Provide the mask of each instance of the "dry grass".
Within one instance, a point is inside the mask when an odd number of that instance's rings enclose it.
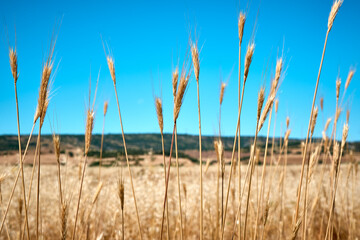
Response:
[[[143,225],[148,227],[143,228],[143,239],[157,239],[160,235],[161,214],[164,194],[164,175],[162,167],[133,167],[133,175],[138,199],[140,218]],[[116,178],[119,171],[115,168],[103,168],[103,187],[98,198],[98,207],[90,217],[90,239],[94,239],[102,233],[105,239],[121,239],[121,209]],[[58,205],[58,195],[53,193],[53,189],[57,184],[57,167],[53,166],[43,166],[41,178],[43,185],[42,202],[47,203],[41,205],[41,223],[45,239],[59,239],[61,227],[59,215],[61,211],[56,207],[49,207]],[[193,180],[198,179],[198,169],[193,167],[184,167],[181,172],[181,179],[186,185],[187,191],[193,193],[187,195],[186,206],[183,210],[187,220],[184,224],[184,239],[199,239],[198,221],[199,217],[198,203],[200,199],[198,182]],[[204,211],[204,239],[213,239],[215,232],[216,206],[216,187],[217,166],[210,166],[208,172],[204,176],[204,204],[206,211]],[[77,164],[68,163],[63,169],[62,177],[64,181],[65,197],[71,201],[67,204],[68,209],[62,210],[65,219],[67,211],[67,236],[70,237],[74,224],[74,216],[76,208],[76,199],[70,197],[74,189],[78,189],[79,182],[77,176]],[[353,207],[346,203],[345,195],[351,197],[352,181],[349,182],[349,188],[345,188],[346,180],[346,174],[340,174],[334,218],[334,222],[338,223],[335,228],[343,240],[348,236],[348,216],[344,214],[343,209],[347,212]],[[129,190],[130,186],[129,175],[124,170],[125,197],[124,207],[125,227],[125,239],[138,239],[138,234],[136,214],[133,206],[133,199]],[[278,227],[279,196],[276,191],[270,191],[269,207],[264,239],[277,239]],[[176,171],[172,171],[169,184],[169,214],[171,239],[175,235],[179,238],[179,230],[177,208],[177,200]],[[98,168],[88,168],[84,182],[83,199],[80,211],[80,218],[84,211],[91,206],[94,193],[98,184],[97,179]],[[312,214],[316,220],[309,229],[308,239],[319,239],[322,209],[327,209],[329,196],[327,192],[322,191],[317,206]],[[296,189],[293,184],[298,181],[300,166],[288,166],[288,172],[284,187],[288,196],[296,196]],[[295,204],[294,197],[284,198],[285,236],[291,236],[291,218]],[[15,238],[18,232],[17,208],[11,208],[7,221],[11,238]],[[238,206],[230,201],[224,239],[228,239],[233,229],[234,215],[233,209]],[[320,167],[314,172],[309,191],[310,204],[317,194],[315,190],[320,181]],[[250,217],[249,226],[253,226],[256,212],[256,187],[253,187],[250,202]],[[29,225],[34,227],[35,202],[32,197],[29,209]],[[360,219],[360,199],[355,197],[354,202],[354,219]],[[10,193],[10,186],[2,183],[2,198],[7,199]],[[29,181],[31,171],[30,167],[25,167],[25,181]],[[275,176],[274,181],[270,187],[276,190],[279,179]],[[14,172],[5,180],[10,184],[14,179]],[[18,188],[15,193],[15,199],[19,198],[22,190]],[[359,196],[360,189],[355,185],[354,196]],[[327,179],[321,188],[329,189],[329,182]],[[83,231],[86,225],[79,224],[77,232]],[[0,172],[7,172],[10,167],[2,166]],[[341,167],[341,172],[345,172],[348,168],[347,164]],[[35,230],[30,228],[31,237],[35,238]],[[354,237],[360,237],[360,232],[355,229]],[[1,238],[6,238],[6,231],[1,232]],[[275,167],[268,167],[268,172],[274,171]],[[270,175],[266,175],[265,181],[269,182]],[[359,183],[359,176],[357,176],[354,184]],[[245,174],[246,167],[242,167],[242,174]],[[254,231],[249,228],[248,237]],[[264,231],[261,225],[259,231]],[[259,173],[262,169],[256,168]]]

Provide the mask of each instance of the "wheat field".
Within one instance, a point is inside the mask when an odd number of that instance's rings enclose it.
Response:
[[[118,95],[118,83],[115,59],[106,42],[103,42],[104,56],[114,88],[124,157],[121,161],[115,161],[111,167],[103,166],[104,131],[108,102],[104,101],[101,142],[98,166],[90,166],[92,142],[99,77],[92,95],[90,78],[89,97],[85,115],[84,150],[80,152],[75,161],[61,161],[68,156],[62,152],[61,136],[54,132],[52,136],[54,153],[50,158],[53,164],[44,164],[42,129],[51,99],[51,88],[57,68],[54,64],[57,35],[53,34],[48,52],[42,67],[37,107],[32,121],[33,125],[25,149],[21,143],[17,87],[19,75],[16,46],[9,46],[9,62],[14,83],[18,133],[18,153],[14,154],[18,160],[17,164],[3,164],[0,168],[0,212],[1,220],[0,235],[1,239],[188,239],[359,239],[360,199],[358,168],[359,162],[358,155],[348,146],[349,120],[350,110],[346,110],[346,122],[339,122],[340,113],[345,114],[343,100],[347,95],[347,90],[355,74],[355,69],[350,68],[346,80],[342,82],[338,77],[335,83],[336,93],[333,97],[336,103],[333,116],[327,120],[322,131],[322,138],[313,138],[319,115],[323,113],[323,97],[317,107],[318,88],[328,39],[343,1],[335,0],[330,10],[321,59],[315,86],[307,133],[298,152],[302,157],[299,165],[288,164],[289,141],[291,137],[290,118],[286,117],[286,129],[275,144],[275,133],[278,108],[278,94],[282,81],[286,81],[286,59],[284,55],[277,56],[270,88],[260,87],[258,92],[255,133],[244,161],[244,149],[240,149],[241,133],[240,123],[244,94],[256,46],[254,37],[245,46],[242,42],[247,17],[246,12],[240,12],[238,20],[239,57],[238,66],[238,109],[236,129],[232,146],[225,150],[221,133],[221,117],[222,102],[227,88],[227,82],[220,82],[218,136],[214,136],[215,163],[203,158],[200,98],[200,90],[202,86],[201,63],[201,45],[196,36],[190,36],[187,50],[184,54],[183,62],[174,67],[171,78],[173,101],[173,124],[170,149],[165,149],[163,128],[164,124],[162,100],[160,96],[154,96],[154,107],[158,123],[162,147],[161,164],[136,166],[128,151]],[[197,98],[192,100],[197,106],[199,128],[197,156],[193,164],[182,166],[179,155],[177,125],[182,106],[191,79],[196,80]],[[267,125],[266,141],[264,146],[260,146],[258,134]],[[33,164],[23,164],[29,149],[34,152]],[[38,130],[34,150],[30,143],[35,126]],[[243,49],[245,54],[243,62],[240,55]],[[335,138],[341,132],[341,141]],[[49,153],[45,157],[49,163]]]

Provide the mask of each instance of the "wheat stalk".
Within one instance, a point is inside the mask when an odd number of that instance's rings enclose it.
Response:
[[[82,167],[82,171],[79,190],[75,218],[73,233],[72,238],[74,240],[76,235],[77,220],[78,216],[81,198],[85,173],[87,162],[88,153],[90,148],[92,136],[92,133],[94,125],[94,106],[96,98],[97,88],[99,79],[99,75],[98,77],[92,106],[90,104],[91,83],[91,79],[90,77],[89,98],[89,106],[87,112],[86,122],[85,127],[85,146],[84,153],[85,157],[84,162]]]
[[[137,204],[134,187],[131,170],[130,167],[127,150],[126,145],[125,137],[123,127],[119,102],[116,85],[116,81],[115,68],[114,60],[111,56],[107,56],[107,61],[109,69],[113,82],[118,109],[119,118],[121,127],[122,134],[122,138],[124,146],[125,155],[127,163],[128,170],[130,178],[130,180],[134,202],[137,218],[138,229],[140,234],[139,236],[142,240],[142,236],[141,225],[138,210]]]
[[[265,178],[266,158],[267,154],[268,142],[270,130],[272,111],[272,106],[275,98],[278,85],[281,74],[282,66],[282,58],[281,58],[277,60],[276,68],[276,72],[274,80],[273,80],[271,89],[263,111],[260,118],[260,124],[258,128],[258,132],[260,131],[270,111],[270,115],[269,117],[267,135],[265,147],[265,151],[263,163],[262,174],[261,178],[260,195],[260,201],[258,201],[256,217],[256,221],[254,239],[258,238],[257,237],[258,222],[259,218],[260,206],[260,202],[262,203],[263,196],[265,185],[264,187],[265,181],[264,183]],[[286,121],[289,122],[289,120]],[[288,122],[287,125],[288,127]]]
[[[326,48],[328,36],[332,27],[334,20],[339,9],[343,1],[341,0],[336,0],[333,5],[329,16],[328,23],[328,28],[326,34],[321,60],[316,83],[312,105],[311,110],[306,138],[304,151],[301,170],[299,183],[297,193],[297,199],[294,217],[293,220],[293,227],[295,230],[296,223],[298,222],[299,202],[300,204],[301,191],[303,176],[305,163],[305,159],[307,151],[307,148],[310,130],[311,123],[313,115],[314,107],[317,94],[318,87],[320,76]]]
[[[162,239],[163,229],[164,218],[165,214],[165,210],[167,199],[168,187],[170,171],[172,152],[174,140],[174,135],[176,135],[176,125],[180,110],[181,107],[183,102],[183,98],[187,88],[190,76],[190,73],[191,67],[186,71],[185,69],[187,65],[185,61],[184,66],[180,78],[180,82],[176,91],[176,96],[174,96],[174,123],[172,137],[170,151],[168,169],[166,179],[166,183],[164,200],[162,218],[161,229],[160,234],[160,239]],[[178,189],[180,192],[179,181],[179,176],[178,179]],[[173,90],[175,85],[173,80]],[[181,237],[182,235],[182,227],[181,229]]]
[[[155,98],[155,104],[158,122],[158,123],[160,130],[162,145],[163,164],[164,170],[164,182],[166,185],[166,169],[165,152],[164,145],[163,126],[164,123],[163,118],[163,113],[162,102],[160,98],[156,97]],[[170,239],[169,220],[168,213],[168,204],[166,201],[166,219],[167,235],[167,239]]]
[[[238,63],[239,61],[238,70],[238,111],[240,111],[241,107],[241,100],[243,93],[241,94],[240,89],[241,91],[241,84],[240,86],[241,80],[241,46],[246,18],[245,14],[241,13],[240,11],[238,22],[239,43],[239,50]],[[239,188],[239,194],[238,192],[239,198],[239,203],[241,206],[241,148],[240,139],[241,141],[240,132],[240,128],[239,126],[238,135],[238,168]],[[239,222],[238,232],[239,240],[241,237],[241,219],[240,217]],[[244,86],[243,84],[243,90],[244,88],[245,84]]]
[[[202,174],[203,176],[202,165],[202,154],[201,133],[201,121],[200,106],[199,79],[200,68],[199,53],[197,43],[193,44],[191,48],[192,58],[194,73],[197,83],[197,91],[198,107],[199,127],[199,150],[200,180],[200,239],[202,240],[203,238],[203,181]]]

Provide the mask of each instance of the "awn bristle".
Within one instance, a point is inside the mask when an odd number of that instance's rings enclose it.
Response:
[[[103,182],[101,181],[100,181],[97,187],[97,189],[93,197],[92,204],[94,205],[96,202],[98,198],[103,186]]]
[[[336,97],[338,100],[340,92],[341,80],[339,77],[336,81]]]
[[[314,131],[317,119],[318,113],[318,107],[315,107],[311,123],[311,136],[313,136]]]
[[[158,122],[160,129],[161,134],[163,134],[163,115],[162,102],[160,98],[156,97],[155,100],[156,110],[158,121]]]
[[[53,137],[54,150],[55,152],[57,162],[59,163],[60,155],[60,138],[59,136],[54,134]]]
[[[240,12],[238,22],[238,29],[239,39],[239,43],[241,46],[243,35],[244,26],[246,19],[246,17],[244,13]]]
[[[325,133],[326,132],[332,119],[330,118],[328,118],[324,128]]]
[[[348,124],[344,124],[342,136],[341,148],[343,149],[345,145],[348,134],[349,127]]]
[[[108,67],[110,71],[111,77],[115,86],[116,83],[116,79],[115,70],[114,60],[111,56],[107,56],[107,61]]]
[[[246,82],[250,66],[251,62],[252,62],[252,58],[254,51],[255,46],[254,43],[252,43],[248,45],[246,54],[245,59],[244,76],[244,82]]]
[[[222,82],[224,83],[221,83],[220,96],[220,105],[222,105],[224,93],[226,87],[226,83]]]
[[[346,79],[345,89],[347,89],[350,83],[355,72],[354,70],[350,70],[348,74],[347,81]]]
[[[259,92],[258,97],[257,115],[257,121],[259,121],[261,113],[262,107],[263,107],[264,97],[265,89],[262,87]]]
[[[174,102],[174,122],[176,121],[179,115],[180,110],[183,100],[184,95],[188,84],[188,76],[185,76],[185,75],[181,77]]]
[[[328,22],[328,31],[330,31],[332,27],[334,20],[343,2],[343,0],[336,0],[333,4],[333,5],[331,9],[331,11],[329,15]]]
[[[347,110],[346,117],[346,122],[348,125],[349,121],[350,115],[350,110]]]
[[[289,128],[290,118],[288,116],[286,119],[286,127]]]
[[[200,69],[199,58],[199,54],[197,44],[193,44],[191,48],[192,60],[194,68],[194,72],[196,80],[197,81],[199,81],[199,73]]]
[[[173,94],[175,100],[176,97],[177,89],[177,87],[179,74],[177,66],[172,75]]]
[[[277,98],[275,101],[275,111],[277,114],[278,111],[278,107],[279,101]]]
[[[85,155],[87,155],[89,150],[91,141],[92,133],[93,128],[94,114],[93,110],[88,110],[87,113],[86,127],[85,138]]]
[[[323,110],[323,104],[324,100],[322,96],[320,99],[320,108],[322,112]]]
[[[104,104],[104,112],[103,110],[104,113],[104,117],[106,115],[108,107],[108,101],[105,101]]]
[[[9,51],[9,56],[11,71],[14,79],[15,85],[17,82],[18,78],[18,74],[17,67],[18,69],[17,56],[16,49],[14,50],[11,48]]]

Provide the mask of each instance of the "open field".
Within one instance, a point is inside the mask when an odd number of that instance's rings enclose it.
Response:
[[[89,239],[96,239],[101,235],[106,239],[121,239],[121,214],[120,203],[117,193],[117,180],[118,168],[103,168],[103,186],[96,204],[92,206],[91,202],[96,191],[98,180],[98,167],[91,167],[86,170],[84,186],[84,193],[80,208],[79,234],[85,239],[87,227]],[[164,189],[164,176],[163,169],[159,167],[133,167],[133,175],[140,216],[143,226],[143,239],[155,239],[159,238]],[[352,177],[348,164],[344,164],[341,169],[341,173],[335,210],[335,235],[339,234],[340,239],[348,239],[350,229],[355,231],[352,239],[359,238],[360,200],[355,196],[360,196],[359,177],[355,180],[356,186],[352,185]],[[269,215],[265,230],[265,239],[276,239],[282,227],[284,236],[291,236],[291,218],[296,200],[296,190],[294,186],[298,181],[300,166],[289,166],[287,175],[285,180],[284,203],[283,209],[285,217],[284,223],[279,219],[280,215],[279,173],[275,176],[270,193]],[[57,239],[61,230],[60,225],[59,202],[56,166],[42,166],[41,185],[41,230],[43,239]],[[196,167],[181,167],[182,200],[183,204],[184,238],[189,239],[199,239],[198,230],[199,213],[198,209],[199,191],[197,184],[198,172]],[[325,189],[329,188],[329,179],[325,178],[322,185],[319,178],[321,165],[319,165],[310,186],[309,198],[311,209],[309,216],[310,221],[314,221],[308,231],[310,239],[322,239],[320,229],[322,224],[326,226],[327,215],[326,211],[329,197]],[[217,169],[213,165],[204,176],[204,239],[215,239],[216,195],[216,175]],[[62,175],[65,198],[69,201],[68,236],[70,237],[74,223],[74,216],[76,208],[76,198],[79,181],[79,169],[77,164],[68,164],[62,167]],[[136,239],[138,235],[135,213],[127,171],[124,171],[125,191],[124,217],[126,239]],[[173,168],[169,190],[169,214],[171,239],[179,239],[179,230],[177,206],[176,175]],[[6,222],[12,239],[16,239],[19,232],[19,222],[22,221],[23,212],[20,219],[19,206],[19,200],[21,196],[21,188],[16,189],[13,205]],[[231,191],[225,235],[225,239],[229,239],[235,223],[234,214],[237,204],[237,183]],[[250,205],[250,225],[253,225],[255,215],[261,170],[259,166],[255,172]],[[3,203],[9,196],[11,182],[14,180],[14,172],[11,167],[2,165],[0,172],[11,171],[8,177],[1,185]],[[29,225],[34,226],[36,190],[34,186],[29,209]],[[281,168],[269,167],[265,183],[269,183],[270,175]],[[26,183],[30,180],[31,167],[25,167]],[[322,187],[320,193],[315,192],[319,183]],[[313,207],[313,201],[319,197],[316,207]],[[5,230],[1,235],[1,239],[6,239]],[[248,237],[253,235],[253,230],[251,226]],[[242,174],[245,175],[246,167],[242,166]],[[31,236],[35,237],[35,232],[31,230]]]

